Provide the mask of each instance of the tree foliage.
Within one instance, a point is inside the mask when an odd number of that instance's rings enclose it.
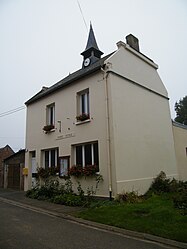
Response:
[[[187,125],[187,96],[183,97],[185,98],[179,100],[179,101],[175,103],[175,107],[176,115],[175,121],[185,125]]]

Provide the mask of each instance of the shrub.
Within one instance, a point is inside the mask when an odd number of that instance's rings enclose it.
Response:
[[[36,186],[36,187],[32,189],[27,191],[26,194],[27,197],[35,199],[44,200],[52,198],[55,195],[59,194],[60,190],[59,189],[59,182],[58,180],[50,179],[50,178],[46,180],[44,185],[40,186]]]
[[[83,206],[84,204],[84,203],[81,198],[80,196],[74,194],[70,194],[71,193],[67,194],[62,194],[54,197],[53,200],[54,203],[66,205],[71,206]]]
[[[181,192],[183,193],[179,193],[175,195],[174,195],[173,199],[174,207],[179,209],[183,215],[187,215],[187,192]]]
[[[80,182],[76,182],[78,183],[77,192],[78,190],[78,194],[82,200],[83,198],[84,200],[84,192],[81,186]]]
[[[99,182],[103,180],[102,176],[97,174],[96,178],[96,182],[95,191],[93,185],[92,187],[88,187],[87,192],[87,196],[85,196],[85,194],[81,186],[80,182],[77,182],[78,184],[77,188],[78,194],[73,193],[73,184],[71,180],[69,178],[65,180],[65,184],[60,184],[58,179],[52,176],[48,177],[44,180],[44,184],[42,186],[38,185],[34,188],[26,192],[26,196],[32,198],[40,200],[48,200],[53,202],[56,203],[73,206],[88,206],[93,199],[93,195],[95,195],[98,188]]]
[[[117,195],[116,200],[116,201],[121,202],[132,203],[136,203],[141,201],[141,197],[139,197],[137,193],[134,191],[130,192],[125,192]]]
[[[64,193],[69,193],[67,194],[72,193],[73,193],[73,184],[71,180],[72,179],[67,179],[65,182],[64,189]]]
[[[187,215],[187,181],[177,181],[176,179],[172,179],[172,180],[166,178],[166,174],[164,172],[160,172],[160,173],[155,179],[151,185],[149,189],[145,195],[145,197],[148,197],[154,193],[159,195],[163,193],[172,193],[172,199],[174,207],[179,209],[183,215]]]
[[[179,181],[175,180],[177,179],[173,179],[171,180],[166,178],[166,175],[162,170],[159,175],[155,178],[149,189],[145,195],[148,196],[153,193],[157,194],[166,193],[179,193],[186,192],[187,190],[187,182]]]
[[[37,190],[39,189],[35,188],[27,191],[26,192],[26,196],[30,198],[37,199],[38,197],[38,191]]]
[[[37,170],[37,175],[43,179],[46,179],[50,177],[51,176],[55,176],[59,171],[60,170],[56,167],[51,167],[46,169],[41,167],[38,167]]]
[[[168,179],[166,179],[166,175],[162,170],[159,175],[155,178],[149,189],[150,192],[157,193],[157,194],[166,192],[170,192],[170,180]]]

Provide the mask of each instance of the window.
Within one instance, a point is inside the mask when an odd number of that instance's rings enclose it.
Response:
[[[89,114],[89,92],[87,91],[81,94],[80,95],[80,114],[86,113],[84,114]]]
[[[43,164],[45,165],[43,165],[46,169],[52,167],[57,167],[58,150],[59,149],[49,149],[51,150],[47,150],[43,151]]]
[[[60,157],[59,160],[59,176],[64,177],[62,176],[66,176],[68,175],[69,167],[69,156],[65,157]]]
[[[32,177],[36,177],[37,172],[36,157],[36,151],[31,151],[30,153],[31,159],[31,163],[32,173]]]
[[[78,113],[77,119],[78,121],[82,121],[86,120],[90,118],[89,101],[89,89],[85,89],[87,90],[82,91],[77,94],[77,115]]]
[[[49,127],[50,125],[54,126],[55,124],[55,104],[54,103],[52,104],[47,106],[46,112],[47,110],[46,115],[46,120],[47,118],[46,123]]]
[[[84,167],[91,165],[95,165],[99,166],[99,159],[98,146],[98,142],[94,142],[96,143],[89,143],[81,145],[79,145],[75,146],[75,165],[80,165]]]

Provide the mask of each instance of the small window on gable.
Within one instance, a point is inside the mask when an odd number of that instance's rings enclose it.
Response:
[[[77,94],[77,121],[82,121],[86,120],[90,118],[90,112],[89,95],[89,89],[85,89],[85,90],[78,93]]]
[[[54,103],[52,104],[47,106],[46,113],[46,124],[49,125],[54,126],[55,124],[55,105]]]

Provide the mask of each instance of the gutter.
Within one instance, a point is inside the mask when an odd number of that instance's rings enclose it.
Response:
[[[108,77],[109,73],[107,70],[107,72],[103,69],[101,67],[101,71],[103,72],[103,80],[105,80],[105,85],[106,103],[106,119],[107,123],[106,127],[107,137],[107,160],[108,174],[108,178],[109,186],[108,184],[109,195],[109,199],[112,200],[112,179],[111,162],[111,146],[110,129],[110,124],[109,107],[109,102],[108,85]]]

